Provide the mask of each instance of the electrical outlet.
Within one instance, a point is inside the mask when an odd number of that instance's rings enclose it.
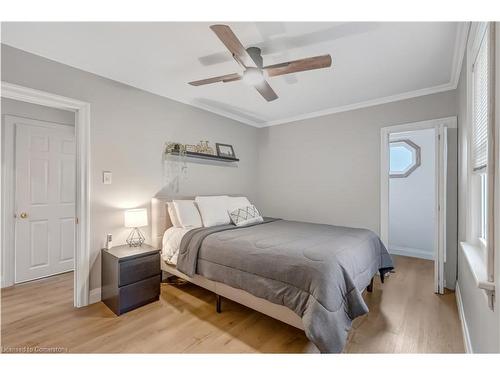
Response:
[[[104,171],[103,174],[103,184],[112,184],[112,172],[108,171]]]

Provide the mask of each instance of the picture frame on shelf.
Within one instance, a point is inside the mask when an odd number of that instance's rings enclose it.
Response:
[[[216,143],[216,146],[217,156],[229,158],[236,158],[236,156],[232,145],[226,144]]]

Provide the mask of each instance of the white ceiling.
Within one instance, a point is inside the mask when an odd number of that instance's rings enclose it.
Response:
[[[263,48],[264,65],[329,53],[332,57],[332,68],[299,73],[287,76],[270,78],[269,82],[279,96],[274,102],[267,102],[252,88],[240,81],[196,87],[190,86],[187,82],[240,71],[239,67],[221,42],[209,28],[210,23],[179,22],[145,23],[2,23],[2,43],[160,95],[193,105],[254,126],[267,126],[452,89],[456,88],[466,39],[466,24],[446,22],[434,23],[389,23],[385,22],[327,23],[274,22],[270,23],[228,23],[245,47],[256,46]]]

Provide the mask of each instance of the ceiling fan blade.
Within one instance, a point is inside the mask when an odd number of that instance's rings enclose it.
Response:
[[[268,102],[277,99],[278,97],[274,90],[272,88],[268,83],[267,81],[263,81],[263,82],[254,86],[256,89]]]
[[[299,72],[330,67],[332,63],[331,55],[323,55],[321,56],[311,57],[268,66],[263,68],[269,77],[272,77],[286,74]]]
[[[219,38],[226,47],[232,54],[235,60],[241,65],[245,68],[251,67],[256,68],[257,66],[256,64],[229,26],[225,25],[211,25],[210,27],[212,30]]]
[[[198,86],[215,83],[220,82],[229,82],[239,80],[243,77],[241,75],[237,73],[232,73],[234,74],[230,74],[211,78],[196,81],[190,82],[188,83],[193,86]]]

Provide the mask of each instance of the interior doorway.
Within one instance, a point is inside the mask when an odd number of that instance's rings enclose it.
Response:
[[[89,279],[90,257],[89,251],[90,237],[90,138],[90,104],[82,101],[1,81],[1,89],[2,102],[9,99],[18,102],[37,105],[47,111],[54,109],[72,113],[74,124],[75,177],[74,226],[66,221],[64,242],[74,242],[74,271],[71,277],[73,281],[73,303],[75,307],[81,307],[89,304]],[[2,247],[2,276],[1,280],[2,288],[11,286],[15,284],[15,239],[17,214],[15,204],[15,171],[12,156],[9,162],[5,161],[5,156],[14,155],[15,143],[15,138],[4,134],[3,118],[0,145],[2,157],[1,190],[1,222],[0,240]],[[74,228],[73,240],[69,226]],[[68,257],[66,252],[62,257]]]
[[[435,258],[434,250],[436,215],[436,166],[435,149],[436,129],[432,128],[403,132],[394,132],[389,135],[389,224],[388,249],[390,253],[400,255],[431,260]]]
[[[5,159],[10,162],[13,155],[14,183],[15,233],[14,251],[15,271],[15,283],[26,282],[74,270],[75,248],[75,227],[76,173],[75,150],[74,117],[73,113],[55,109],[48,110],[32,104],[4,100],[2,104],[2,113],[16,113],[37,118],[29,118],[10,115],[3,115],[5,133],[9,135],[9,142],[14,136],[13,149]]]
[[[446,261],[447,233],[447,204],[448,128],[456,128],[456,117],[411,123],[381,128],[381,238],[391,254],[422,258],[434,261],[434,292],[444,294],[445,279],[444,266]]]

